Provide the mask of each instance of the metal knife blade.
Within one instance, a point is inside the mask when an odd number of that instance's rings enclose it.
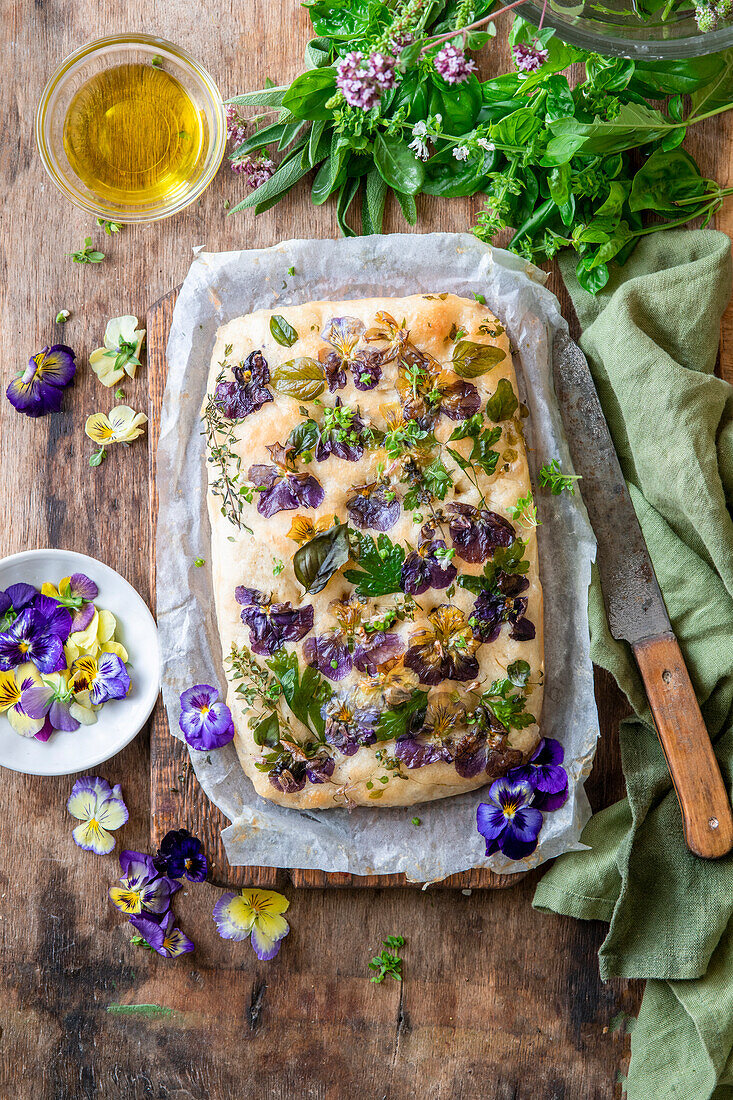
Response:
[[[559,334],[555,341],[553,357],[555,386],[575,471],[582,476],[581,492],[598,543],[597,560],[611,634],[634,645],[641,641],[671,631],[670,621],[638,520],[633,506],[587,362],[581,350],[565,334]]]

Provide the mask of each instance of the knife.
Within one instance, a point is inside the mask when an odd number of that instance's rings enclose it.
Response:
[[[668,614],[584,353],[564,334],[557,335],[553,351],[555,385],[575,471],[582,476],[582,495],[598,544],[597,561],[611,635],[630,644],[642,677],[657,731],[681,809],[685,841],[690,850],[703,858],[719,858],[733,849],[733,816],[731,805],[678,642],[672,630]]]

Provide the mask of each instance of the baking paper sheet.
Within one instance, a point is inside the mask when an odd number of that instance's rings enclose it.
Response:
[[[468,297],[480,292],[507,329],[513,345],[521,395],[531,411],[526,427],[533,483],[542,464],[556,457],[566,472],[571,464],[551,380],[551,347],[557,336],[556,355],[567,341],[567,326],[540,270],[504,250],[492,249],[468,234],[409,234],[323,241],[294,240],[269,249],[212,254],[201,251],[193,261],[176,304],[168,347],[169,372],[163,407],[157,470],[160,504],[157,541],[157,609],[163,657],[163,692],[172,733],[179,737],[179,693],[197,682],[225,685],[209,567],[194,567],[195,558],[210,557],[204,450],[199,418],[216,331],[222,324],[256,309],[298,304],[311,300],[451,292]],[[575,847],[590,812],[582,781],[590,771],[598,730],[588,638],[587,592],[596,544],[579,494],[556,496],[538,492],[540,568],[545,600],[545,692],[541,731],[563,742],[570,781],[570,798],[562,810],[546,815],[537,850],[525,861],[510,861],[499,853],[487,859],[474,819],[482,791],[407,808],[366,808],[301,811],[280,807],[259,797],[241,768],[233,744],[208,754],[189,749],[193,767],[204,790],[232,822],[222,833],[230,864],[292,867],[367,874],[404,873],[411,881],[430,882],[469,868],[485,866],[502,873],[524,870]],[[417,813],[421,827],[410,824]]]

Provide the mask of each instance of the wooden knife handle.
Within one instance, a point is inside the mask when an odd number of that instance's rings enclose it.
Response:
[[[719,858],[733,849],[733,814],[730,801],[679,645],[672,632],[638,643],[633,648],[643,679],[659,737],[666,759],[681,809],[685,840],[691,851],[704,858]]]

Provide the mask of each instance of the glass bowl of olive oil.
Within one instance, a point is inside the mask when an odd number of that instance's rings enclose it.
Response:
[[[210,74],[182,49],[163,39],[142,34],[123,34],[93,41],[70,55],[49,79],[36,112],[35,131],[40,157],[53,182],[72,203],[98,217],[119,222],[145,222],[170,216],[194,202],[216,175],[226,146],[226,118],[220,93]]]

